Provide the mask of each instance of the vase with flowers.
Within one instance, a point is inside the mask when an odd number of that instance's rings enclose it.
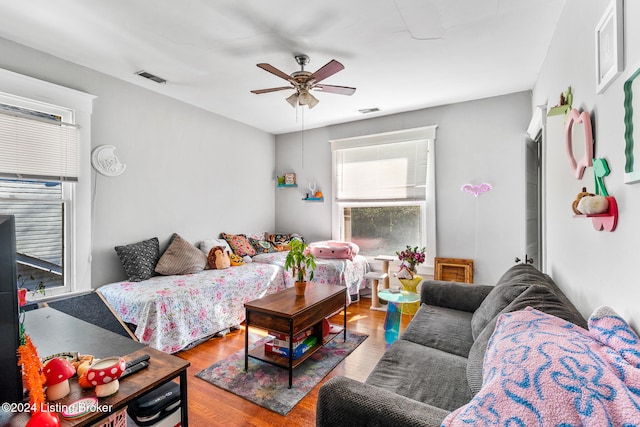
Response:
[[[418,284],[422,281],[422,277],[417,274],[417,266],[425,262],[426,258],[426,248],[412,247],[407,245],[406,249],[396,253],[401,262],[400,266],[400,270],[397,276],[403,287],[403,290],[407,292],[416,293]],[[414,315],[419,307],[419,303],[406,303],[401,306],[401,312],[411,315]]]
[[[417,266],[425,262],[426,258],[426,248],[419,248],[418,246],[412,247],[409,245],[407,245],[405,250],[396,253],[396,254],[401,262],[400,269],[406,268],[410,272],[413,277],[417,272]]]

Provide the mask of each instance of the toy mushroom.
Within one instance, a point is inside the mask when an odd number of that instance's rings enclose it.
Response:
[[[55,412],[43,411],[38,410],[32,414],[30,418],[25,427],[60,427],[61,424],[58,416]]]
[[[70,393],[70,388],[68,379],[75,375],[75,370],[69,361],[63,358],[53,358],[46,363],[43,369],[46,379],[46,396],[48,401],[52,401],[60,399],[66,396]]]
[[[86,372],[87,379],[92,385],[96,386],[96,397],[105,397],[113,394],[117,392],[119,388],[119,383],[118,379],[122,374],[126,368],[126,364],[124,359],[120,357],[110,357],[96,362],[89,367]]]

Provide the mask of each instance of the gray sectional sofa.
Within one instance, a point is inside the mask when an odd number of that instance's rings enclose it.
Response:
[[[551,278],[529,265],[516,265],[508,270],[495,286],[462,284],[454,282],[424,281],[421,290],[421,307],[398,340],[389,347],[364,383],[344,377],[334,377],[321,386],[317,403],[316,426],[439,426],[450,412],[468,403],[482,386],[482,370],[484,354],[500,314],[524,309],[529,306],[586,328],[587,322],[557,286]]]

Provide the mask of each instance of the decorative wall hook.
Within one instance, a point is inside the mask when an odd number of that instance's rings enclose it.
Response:
[[[476,197],[480,194],[483,193],[487,192],[492,189],[491,185],[487,183],[483,183],[479,185],[467,184],[466,184],[461,187],[461,190],[472,194]]]

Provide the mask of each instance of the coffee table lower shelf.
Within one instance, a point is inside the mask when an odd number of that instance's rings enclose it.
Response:
[[[289,368],[289,357],[284,356],[267,352],[266,352],[264,343],[249,351],[249,357],[287,369]],[[292,369],[298,366],[332,340],[343,332],[341,332],[334,334],[330,334],[325,338],[323,340],[322,344],[316,344],[298,358],[296,359],[292,359]]]

